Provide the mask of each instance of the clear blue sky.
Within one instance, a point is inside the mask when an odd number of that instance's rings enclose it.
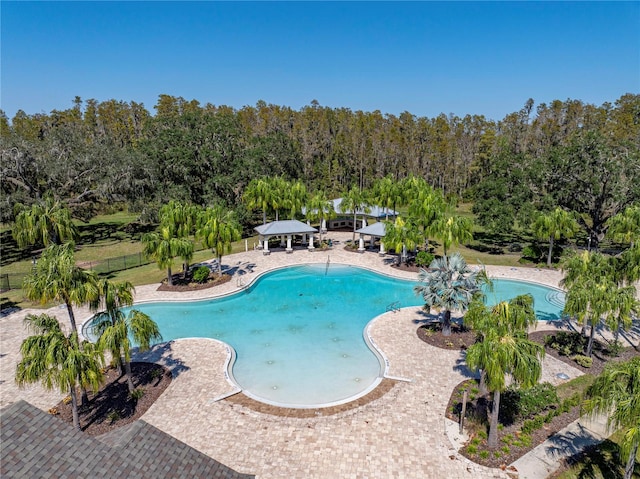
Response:
[[[480,114],[497,120],[521,108],[529,97],[538,103],[571,98],[597,104],[614,101],[625,93],[640,93],[640,2],[405,2],[282,2],[1,2],[1,66],[0,105],[10,119],[19,108],[30,114],[70,108],[74,97],[142,102],[151,113],[161,93],[238,108],[261,100],[298,109],[315,99],[324,106],[397,114],[405,110],[420,116]]]

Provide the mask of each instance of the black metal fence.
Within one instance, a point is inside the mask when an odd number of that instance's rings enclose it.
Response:
[[[103,259],[99,261],[92,261],[80,263],[82,268],[92,270],[99,274],[107,274],[134,268],[153,263],[141,253],[127,255]],[[13,289],[21,289],[26,273],[4,273],[0,275],[0,292],[7,291]],[[196,251],[200,251],[205,248],[196,248]]]
[[[26,275],[25,273],[5,273],[0,275],[0,292],[5,292],[14,289],[21,289],[23,281]]]
[[[133,268],[149,264],[152,262],[141,253],[137,253],[118,257],[108,258],[99,261],[85,262],[82,265],[83,268],[92,270],[100,274],[106,274]]]

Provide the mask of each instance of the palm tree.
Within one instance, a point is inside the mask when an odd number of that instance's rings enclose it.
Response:
[[[403,186],[401,182],[396,182],[390,175],[377,180],[372,187],[372,198],[376,203],[385,208],[385,219],[388,220],[389,207],[395,209],[397,204],[403,203],[405,199]]]
[[[78,268],[75,263],[73,243],[66,243],[62,245],[51,244],[43,251],[42,255],[35,268],[23,281],[23,290],[27,298],[33,301],[38,301],[42,304],[52,301],[62,301],[66,306],[71,326],[72,332],[78,334],[73,307],[96,301],[99,295],[95,273]]]
[[[222,274],[221,263],[222,255],[231,253],[233,242],[241,239],[241,229],[234,216],[233,212],[225,210],[222,206],[216,205],[205,210],[201,216],[200,221],[200,226],[197,231],[196,235],[201,238],[205,247],[211,248],[216,255],[218,262],[218,273]]]
[[[246,188],[243,195],[243,200],[249,210],[261,209],[263,213],[263,224],[266,224],[267,211],[271,209],[275,192],[274,192],[270,183],[266,180],[261,178],[262,179],[253,179]]]
[[[527,339],[526,325],[535,324],[536,319],[533,309],[533,304],[531,298],[515,298],[508,302],[502,302],[489,309],[478,302],[474,302],[475,326],[479,328],[482,340],[469,347],[466,354],[467,365],[472,369],[481,370],[488,390],[493,393],[493,397],[489,428],[488,445],[492,449],[498,446],[498,418],[501,392],[507,388],[506,376],[510,376],[513,383],[525,388],[533,387],[540,378],[542,370],[541,362],[545,352],[543,346]]]
[[[406,263],[407,261],[407,249],[415,249],[416,245],[422,241],[422,236],[419,230],[414,224],[409,221],[405,221],[401,217],[397,217],[394,222],[384,220],[385,226],[385,230],[384,243],[387,247],[395,250],[400,257],[400,261]]]
[[[129,338],[133,337],[133,342],[138,345],[141,352],[149,349],[152,343],[163,341],[158,326],[148,315],[137,310],[131,310],[127,316],[118,308],[110,310],[106,310],[96,315],[93,325],[94,332],[98,335],[98,346],[100,350],[107,350],[111,352],[113,360],[119,365],[124,365],[129,391],[134,391],[130,362],[131,358],[130,353],[132,344]]]
[[[622,444],[622,453],[628,455],[625,468],[624,479],[632,479],[638,447],[640,443],[640,358],[636,357],[626,362],[609,364],[588,389],[586,394],[588,399],[584,402],[584,409],[589,415],[604,414],[608,415],[608,429],[613,430],[624,429],[624,438]]]
[[[434,220],[429,228],[429,233],[442,241],[445,259],[447,256],[447,251],[450,246],[473,240],[473,224],[470,219],[457,215],[445,213]]]
[[[451,310],[457,310],[463,313],[467,310],[474,296],[481,291],[480,286],[489,282],[484,269],[471,270],[464,259],[458,252],[448,257],[435,258],[428,269],[421,269],[418,277],[420,284],[414,287],[415,293],[421,295],[425,301],[425,309],[435,308],[442,311],[442,334],[448,337],[451,333]]]
[[[143,254],[147,257],[155,261],[160,269],[167,269],[168,284],[172,285],[172,279],[171,266],[175,257],[188,258],[192,257],[194,247],[192,242],[188,239],[183,237],[177,237],[171,226],[161,226],[159,232],[155,232],[147,233],[142,236],[143,248]]]
[[[28,315],[24,320],[27,327],[34,335],[27,337],[20,346],[21,359],[16,368],[16,382],[21,387],[30,383],[41,382],[44,387],[49,390],[57,388],[62,392],[70,394],[74,427],[79,430],[80,426],[76,390],[77,386],[89,387],[95,391],[99,388],[103,377],[102,370],[104,363],[104,358],[92,343],[85,341],[80,344],[76,331],[66,336],[55,318],[43,314],[38,316]]]
[[[614,241],[623,242],[628,242],[633,247],[640,237],[640,206],[636,205],[627,207],[623,212],[617,214],[609,219],[607,233]]]
[[[68,240],[75,241],[79,236],[78,230],[72,220],[70,211],[59,202],[49,196],[43,201],[35,203],[29,208],[19,203],[15,205],[15,221],[12,231],[13,236],[21,249],[31,245],[41,244],[46,247],[50,244],[59,244]]]
[[[336,213],[333,207],[333,203],[329,200],[324,192],[318,192],[310,198],[306,206],[306,217],[313,221],[317,220],[321,223],[319,228],[320,234],[320,242],[322,242],[322,222],[335,217]]]
[[[194,234],[200,209],[197,205],[183,203],[173,200],[160,208],[160,220],[161,224],[171,227],[177,237],[187,237]]]
[[[433,223],[439,218],[443,216],[446,210],[446,204],[443,196],[441,192],[432,188],[426,181],[419,179],[413,179],[407,182],[409,205],[409,214],[415,224],[421,228],[425,239],[425,244],[428,248],[429,243],[428,234],[431,231]]]
[[[352,241],[355,241],[355,234],[357,227],[357,214],[360,209],[366,213],[370,212],[370,208],[365,197],[362,192],[357,186],[353,186],[343,197],[339,208],[342,213],[353,212],[353,234]]]
[[[554,240],[559,240],[564,237],[569,239],[578,231],[579,227],[577,222],[572,214],[559,207],[547,214],[540,213],[532,225],[532,229],[535,237],[539,239],[549,239],[549,245],[547,261],[547,266],[551,268],[553,251]]]
[[[616,341],[618,327],[628,327],[631,322],[631,316],[638,308],[638,303],[635,297],[635,288],[631,286],[623,286],[617,281],[620,273],[616,272],[612,261],[602,254],[586,251],[581,254],[572,256],[565,261],[563,268],[565,275],[560,284],[567,289],[564,312],[573,316],[583,325],[583,334],[587,326],[591,327],[587,345],[586,354],[591,357],[596,328],[604,318],[616,330]]]
[[[172,200],[160,209],[160,224],[167,227],[174,232],[176,237],[181,238],[187,238],[195,233],[196,224],[201,210],[198,206]],[[193,257],[193,249],[185,248],[179,256],[183,261],[183,277],[185,277],[189,266],[189,263]]]
[[[301,211],[304,206],[308,201],[308,194],[305,184],[298,180],[292,183],[285,183],[282,192],[282,207],[289,209],[290,219],[294,219],[296,214]]]

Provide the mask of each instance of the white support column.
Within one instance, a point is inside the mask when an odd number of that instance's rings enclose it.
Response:
[[[362,234],[360,234],[359,240],[359,244],[358,251],[360,252],[364,252],[365,250],[364,243],[364,239]]]
[[[386,254],[385,247],[383,241],[383,240],[381,237],[380,244],[380,248],[379,253],[380,255],[384,255]]]
[[[267,236],[264,237],[263,246],[263,254],[267,255],[270,254],[269,247],[269,237]]]
[[[292,235],[287,235],[287,241],[286,252],[290,253],[291,252],[293,251],[292,246]]]
[[[308,247],[309,251],[313,251],[315,249],[314,244],[314,236],[315,235],[311,234],[309,236],[309,245]]]

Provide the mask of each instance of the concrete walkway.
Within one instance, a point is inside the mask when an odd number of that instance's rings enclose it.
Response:
[[[240,472],[255,474],[259,479],[292,477],[319,478],[507,478],[506,472],[477,465],[458,454],[458,443],[447,434],[446,405],[454,386],[471,375],[460,352],[435,349],[416,338],[416,328],[425,319],[421,308],[414,307],[380,315],[370,323],[369,334],[390,362],[388,376],[406,378],[411,382],[398,381],[388,393],[370,403],[332,416],[305,418],[271,416],[221,398],[235,391],[223,372],[230,352],[224,343],[208,339],[184,339],[161,344],[136,359],[161,363],[172,371],[175,380],[143,417],[145,421]],[[246,287],[260,275],[274,268],[309,262],[351,264],[414,280],[417,275],[390,268],[391,256],[381,257],[375,252],[360,254],[345,251],[341,246],[351,234],[331,233],[335,248],[329,251],[297,250],[292,254],[276,251],[265,257],[259,250],[223,257],[223,265],[234,278],[230,282],[212,289],[186,293],[158,292],[156,284],[136,287],[136,301],[187,300],[228,294]],[[61,394],[44,391],[37,385],[21,390],[14,385],[15,366],[19,359],[19,345],[26,335],[21,321],[30,311],[21,311],[0,319],[0,407],[24,399],[45,410],[61,399]],[[534,281],[556,287],[561,276],[558,271],[488,266],[490,276]],[[550,445],[540,454],[532,452],[526,456],[528,461],[516,466],[523,477],[531,477],[553,459]],[[543,362],[543,380],[558,384],[557,372],[563,372],[572,378],[582,373],[548,355]],[[46,311],[67,324],[66,310],[56,307]],[[90,318],[90,311],[80,309],[77,314],[80,324]],[[551,323],[540,325],[539,329],[558,327]],[[556,449],[563,446],[559,440]]]
[[[563,460],[581,452],[588,447],[598,444],[609,436],[606,425],[606,417],[600,416],[592,420],[586,417],[581,417],[523,456],[512,464],[517,470],[521,479],[544,479],[559,469]]]

